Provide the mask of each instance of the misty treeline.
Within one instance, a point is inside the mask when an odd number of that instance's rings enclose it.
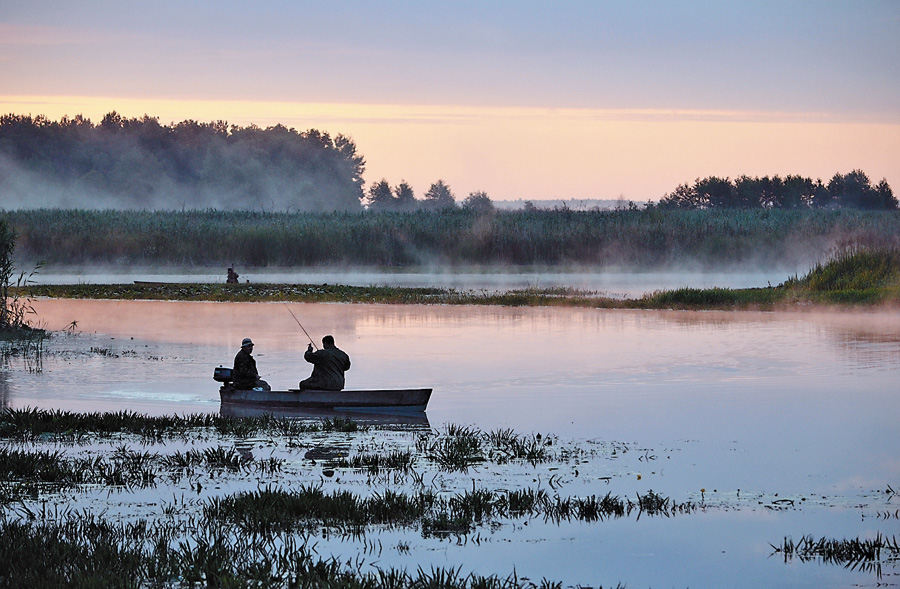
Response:
[[[125,118],[111,111],[97,125],[80,116],[53,121],[43,116],[4,115],[0,120],[0,206],[11,208],[49,206],[68,208],[119,209],[193,209],[210,207],[230,210],[361,211],[364,194],[364,160],[351,139],[342,135],[333,136],[313,129],[301,132],[278,125],[264,129],[255,126],[241,127],[221,121],[202,123],[190,120],[163,126],[156,117]]]
[[[113,111],[96,124],[80,115],[55,121],[46,117],[10,114],[0,117],[0,207],[9,209],[46,207],[133,210],[206,209],[316,212],[351,211],[393,211],[432,210],[458,207],[485,210],[494,206],[485,192],[471,192],[460,204],[444,180],[435,181],[419,199],[405,180],[395,187],[383,179],[364,188],[365,161],[350,138],[312,129],[302,132],[279,125],[262,129],[254,125],[242,127],[221,121],[205,123],[189,120],[162,126],[157,117],[125,118]]]
[[[23,264],[44,261],[51,265],[80,266],[107,264],[145,268],[153,266],[220,267],[236,264],[245,279],[249,268],[334,266],[357,267],[433,268],[498,265],[652,269],[685,266],[716,268],[756,264],[772,267],[805,267],[844,247],[900,248],[900,211],[737,209],[670,210],[653,207],[610,211],[536,210],[499,211],[456,208],[432,211],[299,213],[220,211],[165,211],[23,210],[5,212],[8,223],[18,234],[17,254]]]
[[[758,208],[790,209],[809,208],[848,208],[868,210],[897,210],[898,202],[885,178],[874,185],[862,170],[854,170],[846,174],[836,173],[826,185],[822,181],[796,175],[780,176],[751,177],[744,175],[734,180],[718,178],[713,176],[697,180],[692,184],[682,184],[659,201],[658,206],[663,208],[686,209],[731,208],[753,209]]]

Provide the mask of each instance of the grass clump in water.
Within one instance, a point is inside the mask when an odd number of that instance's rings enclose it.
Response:
[[[34,408],[5,408],[0,411],[0,439],[10,439],[20,441],[32,441],[54,437],[73,440],[90,435],[105,438],[118,434],[129,434],[153,441],[186,437],[204,430],[214,431],[221,435],[243,438],[262,433],[292,436],[313,432],[330,431],[352,432],[365,429],[349,418],[325,419],[314,424],[266,414],[250,417],[227,417],[214,414],[194,414],[182,416],[148,416],[129,411],[84,413]]]

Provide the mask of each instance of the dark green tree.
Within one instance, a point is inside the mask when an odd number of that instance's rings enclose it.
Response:
[[[736,207],[738,203],[735,197],[734,187],[728,178],[724,179],[715,176],[696,181],[694,189],[702,208],[723,208],[728,207],[732,208]]]
[[[367,199],[367,209],[375,211],[387,211],[398,210],[396,199],[390,186],[386,179],[382,179],[381,181],[375,182],[369,187]]]
[[[694,186],[684,183],[677,186],[674,191],[665,195],[659,202],[659,207],[663,209],[696,209],[701,208],[701,204]]]
[[[476,191],[469,194],[464,200],[462,204],[463,209],[469,210],[481,213],[485,213],[493,211],[495,208],[493,203],[485,191]]]
[[[746,209],[759,208],[761,205],[760,197],[762,192],[762,188],[760,179],[742,175],[735,180],[734,187],[736,206]]]
[[[898,209],[899,204],[897,197],[894,196],[892,191],[885,178],[883,179],[876,185],[875,189],[878,195],[878,200],[880,207],[888,210],[893,209]]]
[[[424,196],[424,205],[426,209],[435,210],[451,208],[456,206],[455,198],[449,186],[443,180],[439,179],[431,185],[429,189]]]
[[[394,191],[397,209],[403,211],[412,211],[416,209],[418,204],[415,198],[414,192],[411,186],[403,179],[399,185],[395,187]]]

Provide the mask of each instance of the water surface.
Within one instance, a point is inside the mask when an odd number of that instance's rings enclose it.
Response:
[[[422,563],[495,573],[555,579],[571,584],[627,583],[628,587],[771,586],[814,587],[873,586],[900,581],[894,568],[881,576],[813,562],[785,564],[768,544],[807,534],[837,539],[899,534],[898,519],[878,516],[897,507],[897,498],[884,492],[888,485],[900,490],[900,316],[895,312],[709,312],[323,304],[291,304],[291,309],[314,338],[329,333],[352,358],[347,387],[434,387],[426,421],[435,428],[450,423],[551,434],[577,447],[598,449],[598,462],[568,470],[564,495],[599,493],[628,496],[652,490],[678,501],[705,501],[709,511],[679,517],[507,528],[487,534],[479,545],[419,539],[408,554],[382,555],[383,562],[414,568]],[[283,304],[37,300],[33,304],[43,325],[57,331],[77,321],[76,334],[56,336],[39,372],[14,365],[0,374],[0,392],[6,406],[59,408],[80,411],[132,410],[152,414],[218,412],[217,384],[211,378],[214,365],[230,365],[243,337],[253,337],[260,373],[276,388],[291,388],[310,372],[301,355],[308,341]],[[477,470],[452,483],[467,488],[476,479],[488,485],[504,475]],[[324,544],[335,553],[355,554],[352,543]],[[609,448],[617,444],[629,451],[609,459]],[[383,531],[383,541],[404,537],[400,531]],[[793,498],[796,505],[781,510],[778,498]]]

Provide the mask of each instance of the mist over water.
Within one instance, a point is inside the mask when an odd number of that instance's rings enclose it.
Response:
[[[240,282],[294,284],[337,284],[355,286],[433,287],[450,289],[500,291],[533,288],[571,288],[595,292],[599,295],[617,298],[631,298],[659,290],[670,290],[684,287],[699,288],[746,288],[774,286],[797,274],[802,274],[807,270],[747,268],[738,268],[731,271],[702,271],[694,269],[649,272],[627,271],[561,271],[557,269],[524,271],[505,268],[462,269],[433,267],[419,270],[386,271],[371,269],[243,269],[238,267]],[[223,283],[226,277],[226,268],[193,268],[188,270],[165,268],[50,268],[43,268],[33,279],[37,284],[127,284],[136,281],[190,283]]]

